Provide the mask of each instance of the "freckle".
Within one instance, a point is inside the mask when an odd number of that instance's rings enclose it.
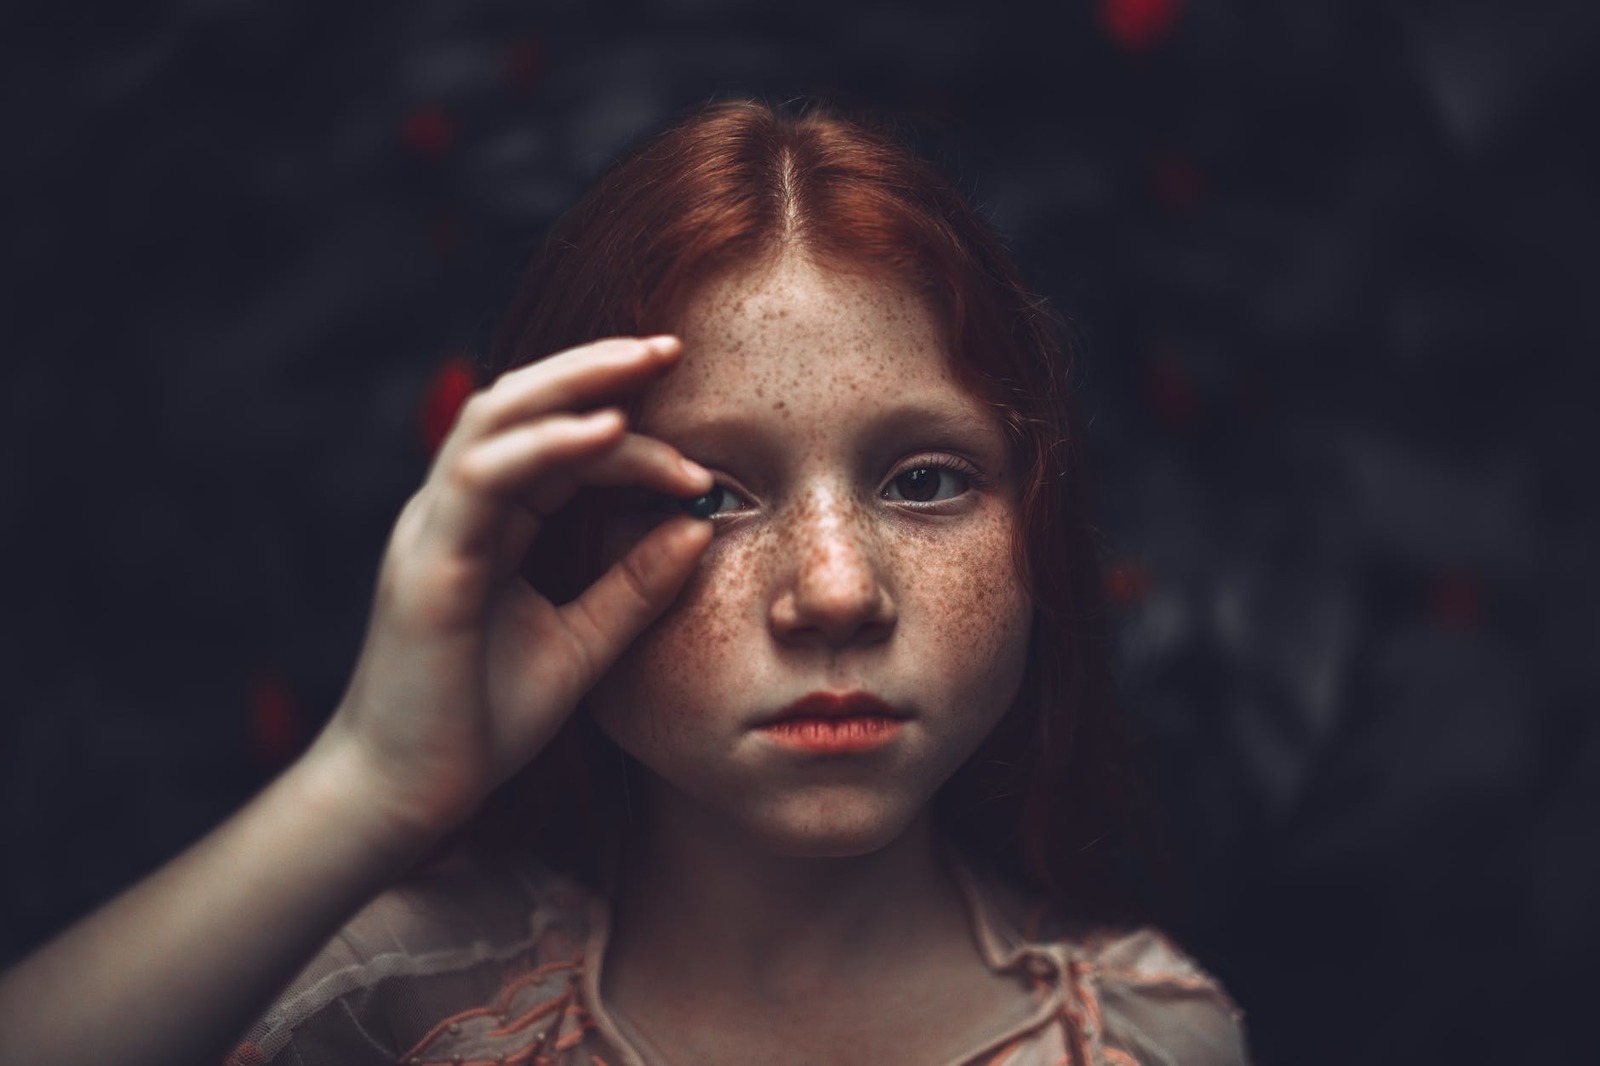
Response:
[[[772,405],[772,409],[776,411],[779,410],[783,410],[786,406],[786,402],[782,400],[777,400]]]

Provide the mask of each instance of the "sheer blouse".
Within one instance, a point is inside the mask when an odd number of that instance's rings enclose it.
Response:
[[[659,1066],[645,1043],[599,996],[609,925],[607,901],[549,870],[462,854],[377,897],[327,944],[227,1056],[224,1066],[453,1066]],[[1218,983],[1158,932],[1149,928],[1070,935],[1038,933],[1040,913],[1004,883],[973,865],[958,863],[957,872],[978,949],[991,970],[1020,977],[1017,1007],[940,1066],[1233,1066],[1247,1062],[1240,1013]]]

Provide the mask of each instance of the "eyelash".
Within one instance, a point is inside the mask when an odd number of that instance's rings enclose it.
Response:
[[[982,473],[968,461],[947,455],[932,455],[918,458],[903,464],[891,474],[878,494],[879,499],[885,498],[889,490],[898,479],[919,470],[930,470],[957,475],[966,485],[958,497],[988,483]],[[951,500],[918,501],[910,500],[893,501],[918,510],[930,510]],[[722,480],[716,480],[712,492],[722,491],[743,500],[742,494]],[[714,511],[711,517],[731,516],[741,512],[734,510]],[[683,501],[677,501],[678,510],[683,508]]]
[[[884,488],[880,490],[879,497],[883,498],[898,479],[919,470],[932,470],[957,475],[965,484],[965,488],[957,497],[985,485],[986,481],[980,471],[971,463],[957,457],[948,455],[931,455],[919,457],[901,465],[888,479]],[[951,501],[947,500],[923,501],[902,500],[897,502],[908,505],[916,509],[929,509]]]

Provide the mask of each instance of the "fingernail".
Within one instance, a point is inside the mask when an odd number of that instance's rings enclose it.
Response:
[[[667,354],[675,351],[679,348],[681,343],[675,335],[657,335],[645,339],[644,342],[651,351],[657,354]]]

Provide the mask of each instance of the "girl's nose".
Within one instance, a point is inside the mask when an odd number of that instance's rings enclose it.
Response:
[[[772,631],[781,642],[835,647],[883,641],[894,630],[897,609],[884,580],[885,575],[869,533],[848,504],[812,500],[806,515],[797,518],[784,547],[788,572],[769,611]]]

